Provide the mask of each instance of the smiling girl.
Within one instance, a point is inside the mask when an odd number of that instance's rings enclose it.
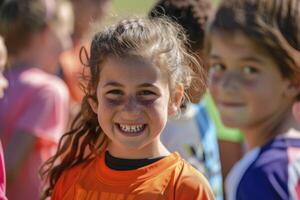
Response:
[[[176,152],[170,153],[160,141],[160,135],[164,128],[169,116],[176,114],[180,107],[185,88],[188,88],[191,78],[188,65],[196,60],[187,53],[184,47],[184,36],[181,30],[167,20],[159,19],[133,19],[122,21],[95,35],[92,42],[88,62],[91,75],[82,104],[81,111],[73,123],[72,130],[64,135],[61,139],[57,153],[45,164],[43,173],[49,182],[49,186],[45,192],[43,198],[50,196],[54,199],[140,199],[213,199],[212,193],[205,178],[179,156]]]

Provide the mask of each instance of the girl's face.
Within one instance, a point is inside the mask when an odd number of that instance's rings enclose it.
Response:
[[[278,124],[281,116],[290,108],[294,97],[291,93],[291,84],[289,80],[283,78],[277,65],[270,55],[241,33],[238,32],[233,35],[218,33],[213,33],[211,41],[211,49],[209,53],[210,60],[209,79],[209,88],[216,104],[220,112],[221,118],[225,125],[231,127],[235,127],[243,129],[253,128],[265,123]]]
[[[183,94],[180,87],[171,99],[168,84],[168,80],[158,67],[150,64],[134,62],[128,62],[125,60],[120,60],[109,58],[102,66],[97,91],[97,96],[98,104],[94,104],[90,102],[94,111],[98,116],[99,123],[103,131],[108,137],[110,141],[108,147],[111,154],[120,157],[149,157],[160,145],[160,141],[159,137],[166,123],[168,116],[176,111],[179,105]]]
[[[4,45],[4,43],[1,37],[0,39],[0,98],[2,98],[3,97],[5,88],[9,87],[8,86],[8,82],[6,78],[4,77],[3,73],[7,58],[7,54],[6,49]]]

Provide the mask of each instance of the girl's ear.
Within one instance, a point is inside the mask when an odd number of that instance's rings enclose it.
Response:
[[[171,116],[175,115],[177,113],[178,109],[180,109],[181,102],[183,98],[184,94],[184,89],[182,84],[178,84],[175,89],[175,90],[170,98],[169,104],[168,107],[168,115]]]
[[[88,98],[88,102],[94,113],[97,114],[98,106],[98,102],[92,98]]]
[[[293,113],[294,117],[299,124],[300,124],[300,101],[298,101],[294,103],[292,111],[293,111]]]
[[[300,94],[300,83],[299,81],[297,82],[289,80],[286,80],[285,93],[285,95],[289,97],[294,98]]]

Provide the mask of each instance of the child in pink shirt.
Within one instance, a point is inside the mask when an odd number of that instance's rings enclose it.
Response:
[[[0,100],[0,135],[5,153],[5,158],[7,181],[7,195],[8,199],[13,200],[25,199],[36,200],[40,199],[42,184],[39,175],[39,169],[42,163],[51,156],[57,145],[58,140],[65,130],[67,121],[69,97],[67,88],[63,81],[48,72],[53,71],[57,65],[58,58],[62,50],[61,36],[58,28],[60,21],[57,11],[58,1],[52,0],[24,0],[20,1],[5,1],[1,7],[0,14],[1,25],[0,26],[0,33],[4,37],[9,59],[9,64],[4,74],[10,84],[5,91],[4,98]]]

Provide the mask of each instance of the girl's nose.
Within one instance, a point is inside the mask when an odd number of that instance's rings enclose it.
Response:
[[[240,79],[238,75],[239,74],[231,73],[227,72],[229,73],[225,73],[220,80],[219,84],[223,90],[231,91],[235,91],[238,90],[240,82]]]
[[[123,109],[124,113],[128,115],[129,116],[134,116],[139,115],[140,111],[140,107],[136,98],[134,97],[130,97],[125,101]]]

